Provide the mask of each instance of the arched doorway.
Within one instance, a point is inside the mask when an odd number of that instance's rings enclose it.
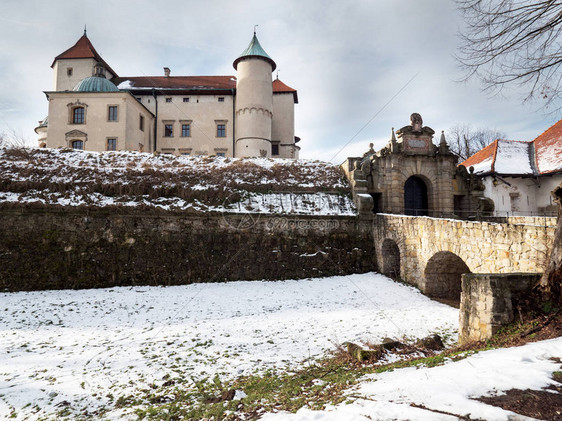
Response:
[[[397,245],[394,241],[390,239],[385,239],[381,247],[382,265],[381,270],[384,275],[394,279],[400,278],[400,251]]]
[[[411,176],[406,182],[404,186],[404,215],[424,216],[428,216],[428,196],[427,187],[424,181],[419,177],[415,176]]]
[[[444,298],[456,300],[460,300],[461,286],[461,275],[464,273],[470,273],[471,271],[462,259],[455,254],[447,251],[441,251],[432,256],[429,260],[424,271],[425,281],[425,287],[424,292],[431,297]]]

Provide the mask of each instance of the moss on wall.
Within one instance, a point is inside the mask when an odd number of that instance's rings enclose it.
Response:
[[[60,210],[44,209],[0,210],[0,289],[5,291],[105,287],[129,285],[173,285],[200,282],[212,282],[242,280],[303,278],[370,271],[376,268],[375,255],[370,229],[361,226],[362,222],[354,217],[261,217],[239,230],[234,222],[218,214],[186,215],[161,212],[117,214],[106,210]]]

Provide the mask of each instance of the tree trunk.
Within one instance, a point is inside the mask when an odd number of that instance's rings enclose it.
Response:
[[[562,303],[562,225],[562,183],[551,193],[558,205],[558,220],[553,247],[551,251],[549,263],[537,287],[541,291],[545,298]]]

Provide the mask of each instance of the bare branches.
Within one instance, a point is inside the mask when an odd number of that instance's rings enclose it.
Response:
[[[455,0],[464,18],[466,25],[465,31],[460,34],[461,42],[457,59],[465,71],[465,80],[475,77],[483,82],[485,90],[495,93],[499,92],[506,86],[515,84],[524,87],[527,93],[525,100],[541,99],[546,107],[553,107],[559,110],[562,97],[562,36],[562,1],[548,0]]]
[[[447,139],[451,150],[459,156],[463,160],[465,160],[481,149],[488,145],[497,139],[505,139],[506,137],[505,133],[498,131],[494,129],[484,128],[473,129],[469,124],[457,124],[449,129],[448,132]]]

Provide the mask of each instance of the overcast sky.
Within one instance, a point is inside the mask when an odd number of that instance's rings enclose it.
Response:
[[[301,157],[322,159],[338,162],[366,151],[371,141],[377,150],[388,141],[392,127],[399,128],[408,124],[410,113],[419,112],[426,124],[438,133],[460,122],[504,131],[512,139],[530,141],[561,117],[539,111],[539,104],[522,105],[518,92],[510,92],[507,97],[490,97],[482,93],[477,81],[466,84],[456,82],[462,76],[453,58],[458,44],[457,33],[462,24],[451,0],[275,0],[166,0],[73,1],[53,0],[2,0],[0,7],[0,131],[15,130],[35,144],[34,126],[47,114],[47,101],[42,91],[52,90],[53,78],[51,66],[54,57],[70,47],[80,38],[86,23],[89,39],[106,62],[121,76],[163,75],[163,66],[171,67],[172,75],[236,75],[231,63],[249,44],[255,24],[261,45],[276,62],[281,80],[298,91],[299,103],[296,107],[296,135],[301,137]],[[352,139],[348,146],[340,151]]]

